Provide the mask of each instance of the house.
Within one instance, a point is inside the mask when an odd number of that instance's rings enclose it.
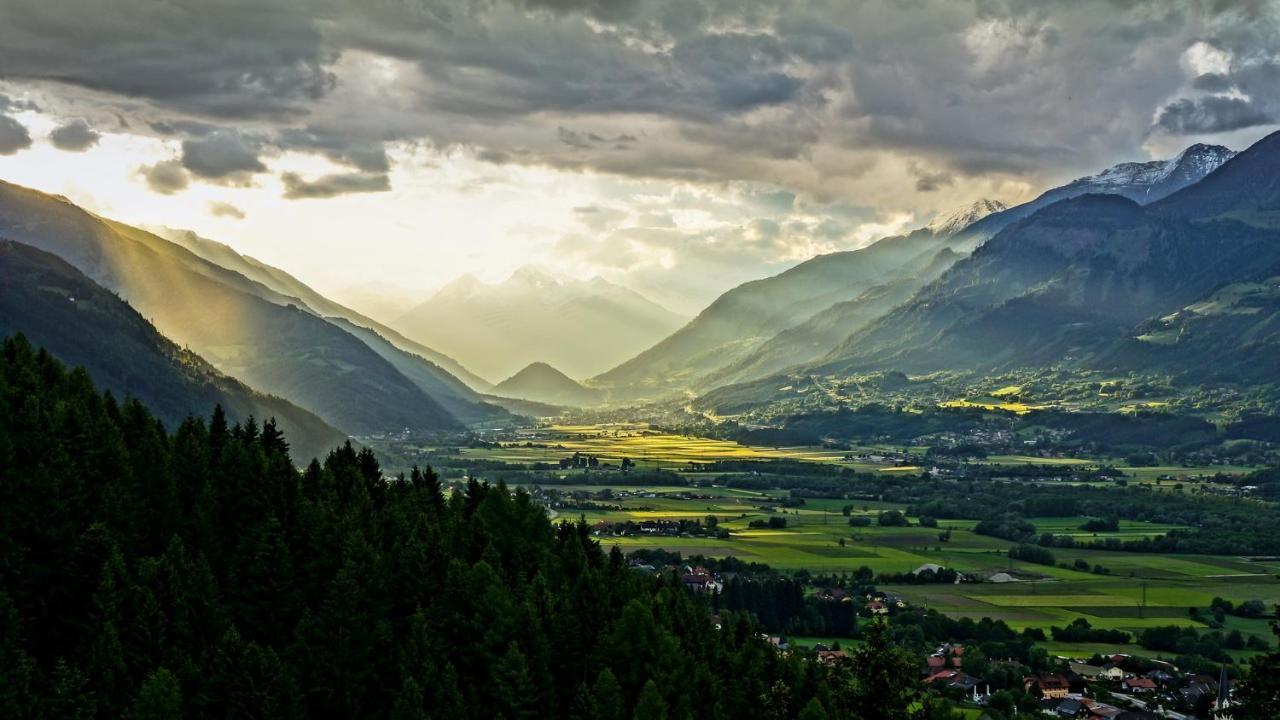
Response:
[[[1108,664],[1103,666],[1102,671],[1102,679],[1109,681],[1120,682],[1125,676],[1125,671],[1117,665],[1113,664]]]
[[[1131,677],[1125,679],[1122,684],[1125,689],[1131,692],[1138,693],[1147,693],[1154,692],[1158,687],[1156,681],[1147,677]]]
[[[1037,678],[1033,677],[1025,678],[1023,683],[1025,691],[1034,697],[1038,693],[1042,698],[1056,700],[1066,698],[1070,690],[1068,681],[1060,675],[1043,675]]]
[[[956,678],[962,674],[958,671],[948,669],[944,669],[933,673],[923,680],[923,684],[930,685],[937,683],[942,686],[945,686]]]
[[[852,597],[842,588],[831,588],[815,590],[812,596],[817,600],[827,602],[852,602]]]
[[[694,592],[720,592],[723,588],[722,584],[707,570],[701,567],[697,567],[688,572],[684,573],[681,577],[681,582],[688,589]]]
[[[889,611],[888,607],[883,602],[873,601],[866,606],[872,615],[887,615]]]
[[[946,687],[952,689],[956,689],[968,694],[976,693],[978,686],[984,682],[981,678],[978,678],[959,672],[947,682]]]
[[[767,636],[768,642],[777,650],[781,652],[788,651],[790,647],[788,642],[785,637],[773,635],[775,636]]]
[[[836,665],[849,659],[849,655],[844,650],[819,650],[817,653],[817,659],[820,664],[827,665]]]
[[[1061,700],[1055,709],[1055,716],[1063,718],[1077,718],[1086,715],[1086,709],[1080,700],[1068,697]]]

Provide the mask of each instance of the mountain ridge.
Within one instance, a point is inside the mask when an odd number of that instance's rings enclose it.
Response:
[[[262,422],[274,417],[293,440],[298,462],[321,455],[347,436],[318,417],[281,398],[263,395],[222,373],[198,355],[173,343],[123,300],[57,256],[18,241],[0,240],[0,271],[6,279],[0,286],[0,336],[20,333],[68,365],[84,367],[99,385],[122,397],[135,397],[151,408],[172,430],[188,416],[205,416],[221,404],[231,421],[243,421],[252,415]]]

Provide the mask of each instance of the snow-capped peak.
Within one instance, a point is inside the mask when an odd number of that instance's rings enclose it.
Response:
[[[1158,184],[1176,175],[1183,176],[1192,182],[1203,177],[1237,154],[1224,146],[1196,144],[1189,147],[1171,159],[1120,163],[1097,174],[1076,180],[1072,184],[1086,184],[1100,186],[1115,186],[1148,187]]]
[[[1007,209],[1006,205],[999,201],[983,198],[949,215],[940,215],[927,227],[935,236],[944,237],[953,235],[986,216]]]

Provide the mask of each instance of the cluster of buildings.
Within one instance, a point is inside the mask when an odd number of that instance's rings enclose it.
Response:
[[[1124,668],[1129,656],[1116,655],[1089,662],[1068,662],[1056,672],[1022,678],[1022,692],[1038,701],[1041,713],[1050,717],[1075,720],[1145,720],[1159,718],[1174,720],[1230,720],[1232,683],[1223,672],[1218,679],[1205,675],[1181,673],[1171,665],[1159,663],[1156,669],[1141,673],[1130,672]],[[984,679],[967,674],[964,669],[964,645],[944,644],[926,659],[921,671],[922,683],[953,696],[958,695],[979,706],[986,706],[995,692],[1003,689]]]
[[[1126,670],[1127,655],[1114,655],[1089,662],[1069,662],[1057,673],[1024,678],[1023,689],[1029,695],[1039,698],[1043,713],[1056,717],[1083,720],[1138,720],[1144,718],[1201,719],[1230,720],[1232,682],[1223,671],[1217,679],[1207,675],[1182,673],[1172,665],[1160,662],[1155,669],[1139,673]]]

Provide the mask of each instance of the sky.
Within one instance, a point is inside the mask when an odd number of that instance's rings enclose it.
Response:
[[[113,0],[107,13],[98,0],[0,0],[0,178],[66,196],[95,212],[133,224],[191,229],[289,271],[321,291],[386,319],[464,273],[494,282],[531,263],[574,277],[604,276],[690,316],[735,284],[777,272],[816,254],[852,248],[920,225],[983,197],[1016,204],[1051,186],[1123,161],[1169,157],[1196,141],[1241,148],[1277,128],[1280,117],[1280,2],[923,1],[811,2],[795,0]]]

